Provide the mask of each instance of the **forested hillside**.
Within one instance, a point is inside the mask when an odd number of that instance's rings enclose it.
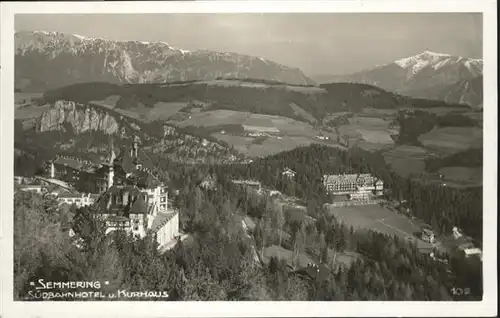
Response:
[[[418,108],[449,107],[468,108],[466,105],[450,104],[443,102],[409,98],[388,92],[370,85],[345,83],[324,84],[319,87],[290,85],[261,80],[246,80],[223,79],[210,81],[193,81],[164,84],[132,84],[120,86],[106,83],[93,83],[77,84],[46,92],[42,102],[49,103],[58,100],[68,100],[82,103],[103,100],[111,96],[119,96],[115,107],[123,109],[133,109],[142,105],[150,109],[160,102],[167,103],[197,101],[202,101],[210,105],[206,110],[224,109],[283,116],[303,120],[303,118],[297,115],[290,105],[295,104],[317,119],[321,119],[330,113],[342,111],[361,111],[365,108],[386,109],[393,109],[409,107]]]

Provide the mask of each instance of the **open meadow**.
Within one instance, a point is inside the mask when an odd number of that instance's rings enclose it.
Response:
[[[24,106],[28,106],[32,103],[31,102],[43,96],[43,94],[41,93],[25,93],[18,92],[14,93],[14,103],[16,108],[19,108]]]
[[[416,110],[424,111],[432,113],[437,115],[452,114],[462,114],[466,112],[470,111],[470,108],[444,107],[434,107],[430,108],[413,108]]]
[[[444,177],[444,181],[447,186],[454,187],[474,187],[482,185],[483,177],[483,173],[482,168],[456,167],[446,167],[439,170],[439,171]]]
[[[364,206],[336,207],[330,207],[330,212],[334,214],[337,219],[349,226],[352,226],[356,229],[367,229],[375,231],[391,236],[395,235],[403,239],[413,241],[421,251],[428,251],[432,249],[432,244],[428,243],[416,238],[413,233],[419,232],[420,227],[412,221],[409,217],[397,213],[379,205],[366,205]]]
[[[388,151],[384,153],[384,159],[387,164],[389,164],[390,168],[397,173],[402,176],[407,176],[411,174],[419,174],[425,172],[425,158],[429,155],[429,151],[422,147],[402,145]]]
[[[106,98],[107,99],[101,100],[91,101],[90,103],[112,109],[115,108],[116,105],[120,98],[120,96],[118,95],[111,95]]]
[[[377,150],[392,146],[394,145],[394,141],[390,135],[397,134],[397,130],[389,128],[390,120],[379,117],[365,116],[354,116],[349,119],[349,124],[340,126],[339,131],[340,135],[356,141],[359,143],[365,143],[367,150],[371,149],[375,149]]]
[[[481,128],[473,127],[445,127],[443,128],[436,128],[429,132],[422,135],[418,138],[422,145],[430,149],[450,154],[458,152],[471,148],[481,148],[483,145],[483,132]]]

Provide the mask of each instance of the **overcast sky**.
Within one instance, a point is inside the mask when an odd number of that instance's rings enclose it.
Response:
[[[164,41],[175,47],[191,50],[202,49],[234,52],[263,57],[289,66],[301,68],[307,75],[330,73],[339,74],[353,72],[378,64],[383,64],[427,50],[467,57],[482,58],[482,14],[454,13],[368,13],[364,14],[342,13],[267,13],[265,14],[166,14],[130,15],[120,14],[97,15],[93,14],[83,15],[54,14],[50,15],[16,15],[15,24],[16,31],[29,30],[57,31],[89,36],[95,36],[116,40]]]

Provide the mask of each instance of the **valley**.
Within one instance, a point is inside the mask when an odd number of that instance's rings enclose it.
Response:
[[[150,142],[149,147],[159,153],[174,155],[169,149],[175,149],[172,133],[198,136],[188,142],[195,149],[188,152],[192,158],[215,151],[213,160],[243,160],[267,156],[314,143],[342,149],[357,147],[370,152],[382,153],[386,161],[394,170],[404,176],[426,174],[425,161],[430,157],[444,157],[473,148],[482,149],[481,111],[463,105],[409,98],[391,93],[363,84],[330,84],[319,87],[286,85],[262,80],[226,80],[180,82],[172,84],[153,84],[119,85],[100,83],[79,84],[48,91],[44,94],[32,94],[32,99],[25,93],[16,93],[16,117],[24,129],[52,134],[57,130],[67,131],[65,125],[69,124],[74,132],[87,134],[97,131],[123,138],[133,133]],[[421,124],[415,132],[411,131],[413,122],[420,119],[429,121],[429,128],[423,129]],[[398,139],[402,128],[412,134],[407,141]],[[60,147],[67,149],[76,146],[75,141],[61,141]],[[456,116],[466,126],[452,126]],[[406,115],[403,128],[398,120]],[[100,141],[104,146],[107,142],[107,137]],[[61,107],[68,108],[61,113]],[[209,140],[213,146],[208,146]]]
[[[278,23],[285,15],[265,25],[277,29],[251,38],[243,22],[232,26],[229,33],[215,32],[218,40],[200,32],[209,29],[211,19],[200,19],[205,27],[182,32],[164,27],[155,37],[156,24],[150,29],[151,41],[125,40],[48,31],[19,31],[15,33],[14,190],[14,300],[26,300],[36,274],[52,280],[106,279],[105,291],[154,289],[165,293],[169,301],[315,300],[319,301],[386,300],[450,301],[459,299],[452,292],[456,285],[471,288],[464,300],[483,300],[483,153],[482,60],[428,51],[344,75],[310,77],[297,66],[329,72],[341,66],[334,57],[351,52],[344,69],[354,69],[389,56],[375,50],[361,59],[354,47],[335,47],[317,54],[328,41],[301,33],[295,19],[283,31],[288,41],[278,44]],[[169,35],[182,46],[217,48],[184,50],[160,40]],[[392,41],[390,48],[399,43],[382,32],[374,41]],[[268,59],[278,47],[281,53],[275,62]],[[131,300],[152,300],[148,297],[131,296]],[[139,31],[144,25],[132,24]]]

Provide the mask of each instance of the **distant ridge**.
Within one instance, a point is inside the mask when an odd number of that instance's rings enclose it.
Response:
[[[85,37],[80,35],[45,31],[20,31],[15,34],[15,79],[16,87],[25,91],[41,91],[78,83],[101,81],[118,84],[131,83],[157,83],[192,80],[211,80],[219,77],[250,78],[280,81],[291,84],[315,85],[316,84],[299,69],[286,66],[258,57],[226,52],[217,52],[205,50],[189,51],[173,47],[166,42],[116,41],[95,37]]]
[[[332,76],[328,75],[321,75],[313,78],[317,81],[322,83],[335,82],[344,82],[365,83],[377,86],[387,90],[414,97],[433,99],[437,96],[443,98],[444,94],[437,94],[436,91],[463,81],[469,81],[475,78],[482,78],[483,64],[483,60],[450,55],[426,50],[424,52],[397,60],[387,64],[375,66],[371,68],[347,75]],[[465,92],[465,95],[459,98],[443,99],[446,100],[450,99],[456,102],[460,100],[465,101],[473,106],[477,106],[482,103],[482,93],[479,101],[475,96],[467,97]]]

